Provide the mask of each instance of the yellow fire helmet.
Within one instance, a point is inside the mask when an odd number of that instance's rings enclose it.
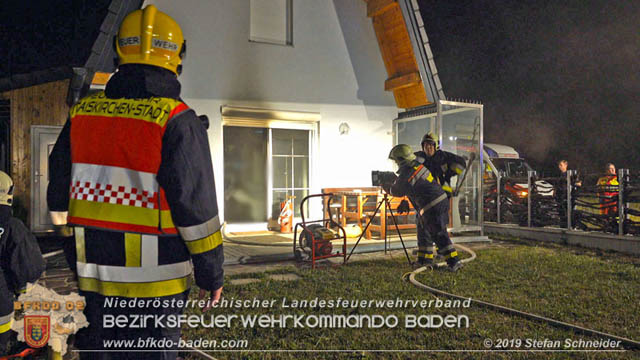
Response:
[[[417,159],[413,152],[412,148],[408,145],[404,144],[400,144],[395,146],[391,150],[389,154],[389,159],[394,160],[399,167],[409,165],[413,160]]]
[[[0,170],[0,205],[12,206],[13,196],[13,191],[14,185],[12,180],[10,176],[4,172]]]
[[[141,10],[136,10],[128,14],[124,19],[115,38],[115,45],[119,60],[119,65],[126,64],[143,64],[161,67],[169,70],[177,74],[181,73],[181,63],[186,51],[186,44],[180,27],[176,21],[166,14],[160,11],[153,5],[149,5]]]
[[[438,148],[438,140],[435,134],[428,132],[422,138],[421,143],[421,147],[424,146],[424,143],[429,143],[434,144],[436,151]]]

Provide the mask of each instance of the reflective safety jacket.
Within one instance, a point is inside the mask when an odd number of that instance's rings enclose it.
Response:
[[[618,213],[617,205],[619,192],[619,184],[618,180],[617,175],[606,175],[599,178],[597,183],[598,191],[598,195],[600,199],[601,208],[599,213],[607,215],[613,214],[614,215]]]
[[[450,196],[455,185],[450,183],[452,177],[462,174],[462,173],[466,167],[466,162],[464,158],[453,153],[441,150],[437,150],[432,157],[428,157],[424,151],[420,151],[413,153],[419,158],[424,159],[424,164],[432,173],[442,187]]]
[[[24,290],[28,282],[36,282],[45,268],[45,262],[40,252],[36,239],[21,221],[11,216],[11,208],[0,204],[0,322],[0,335],[6,334],[10,330],[13,317],[13,306],[14,296]],[[5,346],[0,342],[0,350]]]
[[[398,170],[398,177],[392,186],[390,191],[393,196],[408,196],[414,206],[421,214],[437,204],[441,201],[446,199],[446,194],[433,175],[425,165],[420,162],[418,158],[409,165],[403,166]]]
[[[222,241],[208,137],[202,123],[192,110],[178,98],[179,84],[175,76],[162,69],[140,65],[120,66],[118,72],[110,79],[105,92],[100,92],[83,99],[71,109],[70,116],[50,156],[51,179],[48,190],[48,203],[54,220],[67,220],[75,229],[79,289],[107,296],[137,297],[153,297],[174,295],[188,290],[192,262],[197,285],[207,291],[222,287],[223,269]]]
[[[100,92],[84,99],[71,109],[71,153],[72,167],[68,222],[75,225],[156,235],[177,234],[164,190],[157,182],[156,177],[161,161],[162,138],[167,125],[171,119],[189,109],[183,102],[167,98],[135,99],[107,99],[104,93]]]

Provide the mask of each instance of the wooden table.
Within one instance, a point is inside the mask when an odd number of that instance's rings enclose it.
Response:
[[[335,219],[344,228],[351,219],[363,230],[375,210],[378,203],[383,200],[383,195],[378,187],[364,187],[362,188],[328,188],[322,189],[323,193],[333,193],[334,197],[333,204],[338,204],[339,210],[331,212],[338,215]],[[376,215],[380,219],[379,224],[371,223],[365,234],[366,239],[371,239],[371,231],[379,232],[381,238],[385,238],[387,218],[391,215],[386,212],[384,204]],[[389,198],[392,209],[397,218],[399,216],[395,211],[400,202],[404,197],[390,197]],[[399,229],[415,228],[415,223],[409,224],[398,224]],[[329,218],[328,209],[328,198],[325,198],[324,205],[325,218]],[[356,201],[355,207],[347,207],[348,199],[355,197]],[[416,213],[412,208],[411,213]],[[376,202],[370,202],[372,198]],[[390,219],[392,227],[393,222]]]
[[[374,197],[376,198],[380,192],[378,187],[346,187],[342,188],[327,188],[321,189],[323,193],[334,193],[332,205],[338,204],[338,211],[332,210],[332,214],[337,214],[335,221],[345,228],[348,220],[354,220],[362,230],[366,224],[365,215],[366,211],[374,211],[375,207],[368,209],[372,206],[366,206],[367,199]],[[328,198],[325,197],[323,206],[325,218],[329,218]],[[356,204],[355,208],[347,208],[348,198],[356,197]]]
[[[382,205],[376,217],[379,217],[379,224],[371,223],[365,234],[366,239],[371,239],[371,231],[379,232],[381,239],[384,239],[388,228],[392,233],[395,231],[395,227],[391,214],[387,212],[386,206]],[[405,197],[394,197],[389,195],[388,198],[391,210],[392,210],[398,224],[397,225],[399,230],[408,229],[415,229],[416,225],[415,222],[410,222],[400,223],[400,216],[406,216],[417,213],[411,206],[409,213],[398,214],[397,209],[401,201],[404,200],[410,201]],[[379,194],[377,201],[383,201],[383,194]],[[372,211],[371,213],[367,215],[373,215]]]

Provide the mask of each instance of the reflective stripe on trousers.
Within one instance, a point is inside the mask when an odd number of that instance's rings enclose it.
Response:
[[[456,249],[453,244],[451,244],[441,249],[438,249],[438,253],[444,257],[445,259],[449,259],[454,258],[458,256]]]
[[[158,236],[125,233],[125,266],[102,265],[93,263],[88,263],[86,258],[85,237],[84,228],[76,227],[75,231],[77,258],[77,268],[79,288],[84,291],[95,292],[107,296],[138,297],[155,297],[173,295],[186,291],[189,287],[189,278],[192,269],[190,261],[184,261],[171,264],[158,265]]]

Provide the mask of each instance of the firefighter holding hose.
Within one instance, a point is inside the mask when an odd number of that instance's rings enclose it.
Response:
[[[417,265],[433,265],[433,255],[429,260],[424,256],[425,252],[419,250],[429,248],[429,243],[435,242],[438,247],[438,253],[445,258],[450,271],[455,272],[463,266],[459,259],[457,252],[450,239],[447,231],[449,206],[448,196],[434,175],[424,163],[424,159],[417,157],[413,152],[410,146],[405,144],[400,144],[392,148],[389,156],[398,166],[398,177],[388,191],[394,196],[408,196],[418,214],[419,221],[422,226],[418,229],[423,233],[418,235],[418,243],[419,249]]]
[[[425,159],[424,163],[429,169],[447,194],[448,198],[452,196],[453,190],[450,182],[452,177],[459,175],[463,172],[466,167],[466,163],[464,158],[455,154],[439,149],[436,137],[431,133],[427,133],[422,137],[421,144],[422,151],[413,153],[418,157]]]
[[[422,150],[414,153],[419,160],[424,158],[424,164],[433,175],[435,180],[441,185],[448,198],[451,198],[453,191],[451,184],[451,178],[461,174],[464,170],[466,166],[464,158],[455,154],[439,149],[436,137],[431,133],[427,133],[422,137],[421,144]],[[432,264],[434,260],[435,247],[427,232],[419,218],[416,218],[417,232],[419,246],[418,251],[418,258],[423,257],[426,264]],[[420,244],[428,244],[425,246],[420,246]]]
[[[86,301],[85,313],[91,325],[77,333],[75,346],[80,349],[103,350],[105,340],[128,340],[151,339],[178,344],[181,328],[157,326],[129,328],[103,326],[104,316],[150,316],[159,318],[179,315],[190,290],[192,267],[201,298],[208,294],[210,302],[203,302],[205,311],[220,298],[223,284],[223,249],[210,150],[205,124],[180,98],[180,84],[178,79],[187,47],[180,26],[168,15],[151,5],[126,15],[114,42],[118,58],[118,70],[107,83],[105,90],[82,99],[74,106],[49,158],[51,175],[47,197],[54,225],[73,225],[77,254],[77,272],[79,288]],[[163,348],[135,348],[154,352],[144,353],[81,352],[81,358],[113,358],[176,359],[177,352]],[[125,298],[158,299],[161,307],[147,301],[133,308],[116,308],[105,306],[109,301]]]

